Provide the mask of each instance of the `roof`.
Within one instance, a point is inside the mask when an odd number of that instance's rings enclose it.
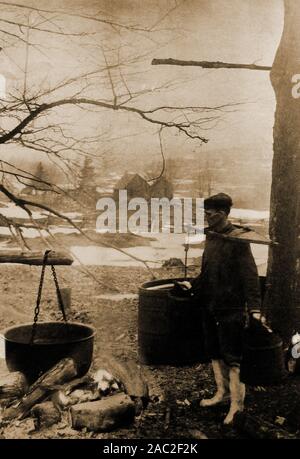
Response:
[[[116,184],[114,187],[114,189],[125,189],[132,180],[137,177],[138,178],[144,182],[147,183],[139,174],[135,173],[125,173],[121,178]]]
[[[171,181],[170,181],[165,177],[163,176],[159,178],[151,185],[151,188],[157,187],[162,185],[166,185],[171,187],[173,186]]]

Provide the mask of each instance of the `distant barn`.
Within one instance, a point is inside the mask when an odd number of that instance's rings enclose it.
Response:
[[[155,181],[150,188],[150,197],[153,198],[161,198],[165,197],[169,199],[173,199],[173,186],[171,182],[167,180],[163,175],[162,177]]]
[[[125,173],[124,175],[117,183],[114,187],[113,194],[113,198],[117,201],[119,197],[119,190],[127,190],[127,196],[129,200],[136,197],[140,197],[145,199],[149,199],[149,186],[146,180],[143,179],[139,174],[135,173]]]
[[[26,186],[21,190],[20,194],[26,196],[42,196],[46,194],[46,193],[50,194],[49,193],[53,192],[53,191],[50,186],[42,183],[40,184],[35,185],[29,186],[31,185]]]

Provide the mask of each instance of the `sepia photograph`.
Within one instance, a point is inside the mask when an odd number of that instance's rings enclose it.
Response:
[[[0,444],[8,440],[29,440],[34,445],[36,440],[92,440],[101,454],[199,454],[204,440],[300,439],[300,13],[299,0],[0,0]]]

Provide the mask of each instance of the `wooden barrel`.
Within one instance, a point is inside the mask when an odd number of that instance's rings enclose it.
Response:
[[[139,291],[138,334],[138,349],[140,362],[144,364],[155,365],[170,365],[181,366],[199,362],[207,361],[203,354],[203,348],[201,326],[201,307],[189,298],[176,297],[171,295],[170,292],[174,285],[174,280],[179,281],[184,279],[166,279],[148,282],[142,285]]]

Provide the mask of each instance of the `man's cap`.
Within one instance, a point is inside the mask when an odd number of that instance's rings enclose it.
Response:
[[[205,199],[204,202],[204,209],[206,210],[210,209],[219,210],[223,210],[229,214],[231,208],[233,204],[232,199],[230,196],[224,193],[219,193],[217,194],[212,196]]]

